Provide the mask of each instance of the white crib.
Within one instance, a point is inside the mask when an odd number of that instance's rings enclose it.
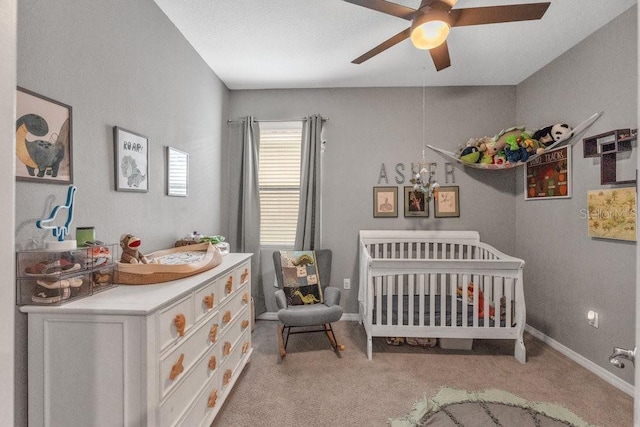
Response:
[[[469,231],[360,230],[358,309],[367,335],[367,357],[372,360],[372,337],[395,337],[505,339],[515,339],[514,357],[521,363],[526,363],[526,351],[523,340],[526,312],[523,288],[523,260],[509,256],[480,241],[478,232]],[[457,292],[457,288],[468,289],[471,282],[473,290]]]

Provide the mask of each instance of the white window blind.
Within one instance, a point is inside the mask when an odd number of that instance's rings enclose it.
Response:
[[[259,178],[261,213],[261,227],[260,242],[262,246],[293,246],[295,242],[295,235],[297,222],[300,188],[301,138],[302,122],[281,122],[279,123],[260,123]]]

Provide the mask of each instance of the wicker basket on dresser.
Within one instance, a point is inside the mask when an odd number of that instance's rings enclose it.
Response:
[[[210,425],[217,414],[251,355],[251,287],[250,254],[233,254],[225,255],[222,264],[210,270],[181,280],[145,286],[119,286],[109,291],[61,306],[23,306],[20,310],[28,314],[29,426],[57,425],[72,426],[105,425],[133,426]]]

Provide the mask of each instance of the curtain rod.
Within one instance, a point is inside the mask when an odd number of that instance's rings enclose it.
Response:
[[[260,120],[256,119],[257,122],[284,122],[299,121],[303,121],[307,119],[305,118],[301,118],[299,119],[283,119],[275,120],[277,119],[269,120]],[[226,121],[228,122],[226,123],[240,123],[245,121],[245,119],[231,120],[230,119]],[[327,121],[330,119],[326,118],[322,118],[323,121]]]

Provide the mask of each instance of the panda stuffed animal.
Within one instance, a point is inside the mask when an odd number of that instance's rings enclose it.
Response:
[[[555,124],[543,128],[536,131],[532,136],[533,139],[538,140],[545,148],[552,144],[569,138],[572,136],[572,128],[566,124]]]

